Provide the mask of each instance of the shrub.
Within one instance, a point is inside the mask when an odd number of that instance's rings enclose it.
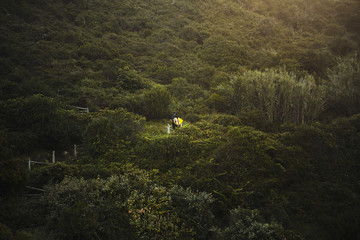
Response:
[[[198,99],[204,96],[204,91],[197,85],[193,84],[189,84],[185,78],[173,78],[172,81],[171,85],[167,86],[172,96],[182,100],[187,99]]]
[[[188,136],[172,135],[167,135],[151,139],[144,139],[137,144],[137,148],[136,150],[139,163],[142,167],[149,169],[159,169],[166,172],[168,170],[172,168],[185,166],[190,161],[189,157],[190,157],[189,153],[190,143]]]
[[[17,231],[16,231],[15,235],[15,239],[18,240],[35,240],[37,239],[33,236],[34,235],[24,230],[19,230]]]
[[[271,193],[268,189],[276,189],[279,185],[284,174],[284,169],[279,171],[279,166],[281,169],[281,163],[275,165],[275,158],[279,144],[267,134],[249,127],[231,127],[225,135],[225,140],[214,152],[214,157],[215,165],[212,170],[217,174],[216,178],[220,183],[216,190],[223,196],[226,201],[233,206],[244,204],[245,206],[260,207],[267,199]]]
[[[50,165],[37,168],[33,169],[32,170],[28,172],[28,183],[32,186],[42,187],[45,185],[49,184],[53,184],[61,182],[64,178],[66,176],[78,176],[80,175],[80,171],[77,165],[69,165],[65,163],[61,162],[58,162],[53,165]]]
[[[141,77],[135,70],[131,69],[127,66],[118,69],[117,74],[117,83],[120,88],[123,89],[131,91],[133,91],[144,88],[146,86],[144,81]]]
[[[119,94],[120,90],[114,87],[103,87],[103,82],[100,80],[96,80],[88,78],[83,78],[79,86],[77,98],[77,104],[89,107],[92,111],[105,108],[109,106]]]
[[[87,153],[94,158],[98,158],[106,154],[118,153],[126,154],[128,150],[126,146],[131,143],[131,142],[142,128],[144,118],[138,115],[128,112],[124,109],[118,109],[113,111],[106,111],[102,113],[97,117],[95,117],[87,127],[84,133],[84,143]]]
[[[28,148],[32,148],[59,149],[71,145],[72,141],[79,138],[79,123],[73,113],[65,110],[63,106],[55,99],[38,94],[25,98],[12,99],[1,103],[0,109],[0,113],[4,118],[4,124],[12,133],[9,138],[10,142],[25,152],[32,151]],[[28,141],[29,146],[22,144],[22,137],[27,138],[32,141]]]
[[[60,183],[47,187],[41,203],[45,210],[49,223],[45,228],[48,233],[52,232],[60,238],[73,239],[91,239],[95,238],[114,239],[207,239],[211,227],[214,220],[211,210],[212,198],[210,194],[199,192],[195,192],[175,186],[169,189],[155,184],[150,178],[149,173],[127,165],[123,176],[112,176],[106,180],[100,179],[91,179],[87,180],[67,177]]]
[[[53,232],[62,239],[94,239],[98,238],[113,239],[136,239],[134,230],[130,225],[128,215],[123,206],[123,202],[126,196],[118,195],[113,195],[112,192],[119,191],[119,187],[122,188],[121,185],[115,185],[116,178],[108,181],[100,180],[88,180],[65,177],[62,182],[46,188],[46,192],[42,199],[42,204],[48,211],[48,224],[45,231]],[[118,187],[114,189],[108,188],[111,184]]]
[[[200,48],[199,57],[208,63],[217,67],[226,66],[230,64],[245,65],[248,58],[248,54],[246,48],[238,43],[221,37],[210,37],[204,41],[204,44]]]
[[[143,99],[142,98],[143,102],[142,114],[149,120],[160,119],[165,118],[170,116],[169,103],[170,105],[171,98],[170,94],[164,87],[158,86],[156,86],[151,89],[144,92]]]
[[[0,223],[0,239],[3,240],[14,240],[14,237],[12,232],[10,228],[6,225],[2,223]]]
[[[97,43],[90,43],[90,42],[82,45],[79,49],[79,56],[84,56],[89,59],[91,60],[104,59],[112,59],[110,58],[114,55],[113,54],[108,48],[109,47],[105,45],[105,48],[104,46],[104,42],[103,44]]]
[[[228,113],[230,112],[229,107],[229,96],[227,96],[221,95],[217,93],[214,93],[210,95],[210,97],[206,100],[206,104],[211,108],[214,109],[218,112],[223,113]]]
[[[174,186],[169,190],[172,201],[172,206],[176,209],[177,215],[183,224],[181,227],[182,228],[188,229],[188,235],[196,239],[209,239],[210,235],[210,231],[215,222],[214,216],[212,212],[212,204],[214,200],[212,197],[212,195],[204,192],[195,192],[190,189],[184,189],[178,186]]]
[[[9,133],[5,130],[0,128],[0,184],[1,194],[7,194],[12,192],[22,186],[25,182],[25,167],[21,158],[16,156],[17,154],[12,143],[9,140]]]
[[[232,100],[233,106],[236,112],[240,113],[242,109],[246,108],[260,110],[265,114],[269,122],[288,122],[301,123],[314,121],[324,109],[325,99],[325,94],[324,89],[316,85],[314,78],[309,75],[299,79],[294,75],[281,70],[267,70],[263,72],[255,71],[248,71],[240,76],[234,76],[231,83],[233,89]]]
[[[330,81],[327,87],[328,95],[331,105],[330,105],[338,114],[345,115],[349,116],[360,112],[360,63],[356,56],[343,59],[338,59],[337,66],[331,70],[328,71],[328,76]]]
[[[236,126],[241,125],[241,121],[238,117],[230,115],[218,115],[212,122],[216,124],[219,124],[225,126]]]
[[[238,207],[238,208],[231,210],[230,222],[229,226],[224,229],[219,231],[217,236],[219,240],[221,239],[238,240],[236,239],[249,240],[276,240],[287,239],[283,234],[284,231],[281,226],[275,223],[263,223],[259,215],[258,211],[254,210],[249,210]],[[291,239],[301,239],[299,237]]]

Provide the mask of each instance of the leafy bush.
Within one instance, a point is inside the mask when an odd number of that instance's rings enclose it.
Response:
[[[98,115],[98,117],[93,118],[91,123],[87,127],[84,133],[84,143],[87,153],[91,156],[97,158],[105,155],[114,153],[121,157],[121,153],[127,154],[127,145],[135,138],[137,133],[142,129],[142,125],[144,118],[138,115],[128,112],[124,109],[119,109],[112,111],[106,111]]]
[[[241,125],[241,121],[238,117],[230,115],[218,115],[212,122],[216,124],[219,124],[225,126],[237,126]]]
[[[288,239],[287,236],[284,236],[284,231],[281,226],[275,223],[264,223],[262,222],[258,212],[255,210],[251,210],[243,209],[238,207],[238,208],[231,210],[230,222],[229,226],[224,229],[219,231],[218,238],[216,239],[226,239],[235,240],[239,239],[250,240],[275,240]],[[299,236],[291,239],[301,239]]]
[[[112,195],[112,192],[119,189],[110,189],[109,186],[114,181],[74,179],[76,178],[66,177],[61,183],[52,186],[48,186],[45,194],[42,199],[42,205],[49,210],[48,214],[48,224],[45,230],[55,233],[59,238],[74,239],[93,239],[97,238],[116,239],[136,239],[134,230],[130,225],[128,216],[122,204],[126,196],[118,195]]]
[[[273,139],[267,134],[249,127],[234,127],[229,129],[225,137],[225,142],[218,147],[214,152],[214,160],[216,164],[213,169],[216,175],[216,178],[220,183],[216,190],[234,206],[242,204],[252,206],[256,208],[261,206],[271,194],[270,189],[276,189],[284,174],[284,170],[281,166],[281,163],[275,164],[275,157],[279,143]],[[279,172],[278,168],[282,169]]]
[[[214,109],[218,112],[223,113],[231,113],[229,101],[229,96],[227,96],[221,95],[217,93],[214,93],[210,95],[210,97],[206,100],[206,104],[211,108]]]
[[[8,128],[11,133],[9,141],[16,146],[22,142],[21,135],[32,140],[27,143],[30,147],[25,144],[18,148],[25,152],[29,152],[30,149],[39,148],[52,149],[62,149],[70,145],[75,140],[80,138],[80,135],[78,127],[80,124],[71,111],[66,111],[59,101],[52,98],[41,95],[35,95],[25,98],[12,99],[1,103],[0,109],[0,113],[3,117],[4,125]]]
[[[102,109],[110,105],[116,98],[119,94],[121,89],[118,89],[114,87],[103,87],[103,82],[99,80],[89,79],[91,78],[86,78],[81,80],[78,91],[77,102],[78,105],[87,107],[93,111],[97,111],[99,108]]]
[[[202,39],[200,34],[197,30],[192,27],[187,26],[180,30],[179,35],[180,38],[186,41],[193,41],[198,43],[199,44],[203,43],[203,39]]]
[[[170,105],[171,96],[169,92],[163,87],[159,86],[156,86],[151,89],[144,92],[143,99],[142,98],[143,104],[142,113],[148,120],[159,119],[165,118],[170,116],[169,103]]]
[[[212,207],[213,199],[212,195],[204,192],[195,192],[190,189],[184,189],[178,186],[174,186],[169,190],[172,201],[172,206],[176,209],[177,215],[181,220],[183,224],[181,227],[189,230],[188,231],[189,236],[191,236],[195,239],[209,239],[211,232],[211,227],[215,224],[215,220],[212,211]]]
[[[109,47],[103,44],[97,43],[93,43],[89,42],[84,44],[79,48],[79,56],[84,56],[89,59],[91,60],[104,59],[110,59],[113,55],[113,53],[107,48]]]
[[[185,189],[175,186],[169,189],[159,186],[149,181],[148,176],[143,173],[137,173],[137,185],[132,186],[139,186],[134,188],[127,201],[129,207],[129,211],[132,216],[131,221],[138,231],[140,239],[172,239],[176,238],[183,239],[205,239],[210,230],[210,227],[213,221],[210,205],[213,201],[211,195],[201,192],[194,192],[189,189]]]
[[[58,162],[53,165],[50,165],[33,169],[32,170],[28,172],[28,184],[31,186],[38,187],[42,187],[48,184],[53,184],[61,182],[64,178],[66,176],[78,176],[80,175],[80,171],[79,166],[66,164],[62,162]]]
[[[47,210],[47,216],[49,223],[46,227],[46,231],[51,232],[62,238],[77,239],[75,238],[92,239],[97,237],[109,239],[143,239],[186,239],[195,237],[197,239],[206,239],[214,220],[211,210],[212,197],[207,193],[195,192],[175,186],[169,189],[158,185],[151,181],[148,173],[128,166],[123,176],[113,176],[106,180],[98,179],[86,180],[67,177],[60,183],[47,187],[41,203]]]
[[[189,138],[187,136],[173,135],[168,135],[150,139],[146,138],[138,142],[136,151],[139,165],[147,169],[159,169],[163,171],[166,171],[172,168],[181,167],[185,166],[190,160],[189,150],[190,146]]]
[[[120,88],[123,89],[131,91],[133,91],[144,88],[146,86],[144,81],[141,77],[136,71],[131,69],[127,66],[123,67],[125,68],[119,68],[117,72],[117,83]]]
[[[189,99],[198,99],[204,96],[204,91],[197,85],[193,84],[189,84],[185,78],[175,78],[171,80],[173,81],[172,82],[168,87],[168,88],[172,96],[175,97],[180,100]]]

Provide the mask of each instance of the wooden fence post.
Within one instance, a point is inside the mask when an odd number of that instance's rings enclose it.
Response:
[[[55,164],[55,151],[52,151],[52,163]]]
[[[81,111],[86,112],[84,113],[89,113],[89,108],[88,107],[84,108],[86,107],[75,107]]]

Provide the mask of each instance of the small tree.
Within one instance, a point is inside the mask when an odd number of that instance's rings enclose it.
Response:
[[[360,63],[357,58],[357,56],[347,58],[343,59],[338,59],[337,66],[329,71],[328,69],[328,74],[330,82],[327,87],[328,93],[328,97],[330,101],[332,107],[339,113],[346,115],[352,115],[360,112]]]
[[[167,117],[169,117],[170,113],[169,106],[171,100],[171,96],[169,92],[163,87],[159,86],[156,86],[151,89],[146,91],[143,96],[143,108],[142,112],[145,117],[150,120],[155,119],[161,119]]]
[[[281,70],[267,70],[263,72],[257,71],[247,71],[242,75],[235,75],[232,80],[231,85],[233,89],[232,100],[234,111],[241,114],[242,109],[247,108],[259,110],[265,114],[270,122],[291,122],[298,123],[311,122],[323,111],[325,100],[323,89],[316,84],[314,78],[309,75],[299,79],[294,75]]]

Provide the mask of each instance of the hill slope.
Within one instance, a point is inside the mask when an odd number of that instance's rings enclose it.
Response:
[[[358,58],[360,39],[359,1],[352,0],[137,0],[3,0],[0,4],[0,173],[1,198],[0,231],[8,239],[277,239],[353,239],[359,236],[359,163],[360,63]],[[47,153],[55,149],[60,163],[27,170],[28,158]],[[185,125],[167,134],[168,118],[174,110],[184,119]],[[47,190],[33,197],[27,195],[26,185]],[[89,108],[91,113],[83,113],[75,107]],[[80,145],[78,156],[73,153],[74,144]]]

